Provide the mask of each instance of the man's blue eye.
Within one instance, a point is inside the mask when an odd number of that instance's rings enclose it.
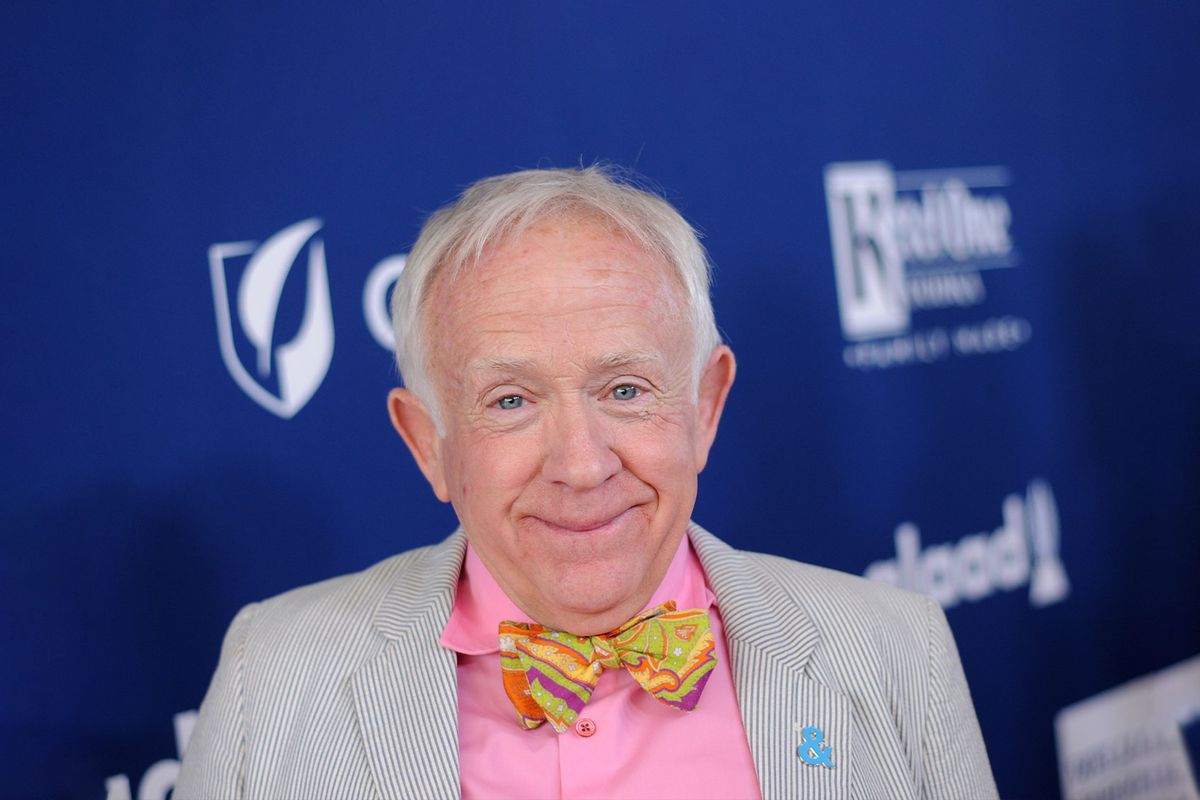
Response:
[[[521,396],[515,395],[510,395],[499,398],[498,407],[502,409],[509,410],[516,409],[523,405],[524,400]]]
[[[630,400],[636,397],[640,392],[637,386],[623,385],[613,389],[612,396],[618,400]]]

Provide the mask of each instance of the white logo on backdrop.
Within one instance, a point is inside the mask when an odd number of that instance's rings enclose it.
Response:
[[[1024,495],[1010,494],[1001,503],[1001,525],[990,533],[973,533],[954,543],[932,545],[922,549],[919,529],[914,522],[902,522],[894,531],[896,558],[872,563],[865,572],[866,577],[929,595],[947,609],[963,601],[979,601],[999,591],[1011,591],[1027,584],[1030,603],[1037,608],[1065,600],[1069,593],[1069,582],[1059,554],[1060,529],[1057,507],[1050,485],[1041,479],[1031,481]]]
[[[1012,182],[1005,167],[896,172],[885,161],[832,164],[825,169],[825,185],[841,324],[847,343],[842,360],[851,368],[874,369],[938,361],[953,355],[966,356],[1017,349],[1033,335],[1028,321],[1011,315],[995,315],[946,327],[915,327],[914,313],[931,309],[964,308],[984,304],[987,295],[983,272],[1016,266],[1019,260],[1010,235],[1011,209],[1001,190]]]
[[[329,285],[323,240],[312,237],[322,224],[317,218],[295,223],[259,245],[255,242],[233,242],[212,245],[208,251],[221,353],[227,368],[240,388],[263,407],[284,419],[291,418],[312,398],[326,376],[333,355],[334,337]],[[362,305],[366,325],[373,339],[388,352],[395,348],[388,302],[390,292],[406,263],[405,253],[384,258],[371,270],[363,287]],[[274,342],[276,319],[285,282],[307,243],[308,249],[306,304],[300,329],[291,341],[277,346]],[[252,375],[238,354],[228,284],[229,260],[250,256],[238,280],[236,320],[245,339],[255,348],[254,370],[261,380],[275,375],[278,391],[274,393]]]
[[[364,286],[363,297],[363,310],[368,329],[378,344],[390,351],[394,349],[395,342],[388,302],[391,290],[406,265],[407,255],[396,255],[383,259],[372,269]]]
[[[275,234],[260,246],[253,242],[235,242],[212,245],[208,251],[221,352],[226,365],[238,385],[261,406],[282,418],[292,418],[311,398],[327,374],[334,347],[334,333],[328,280],[323,240],[312,237],[321,226],[319,219],[309,219],[294,224]],[[307,242],[308,260],[305,309],[299,330],[291,341],[281,344],[274,343],[276,317],[285,282]],[[278,392],[273,393],[252,376],[240,359],[235,344],[230,298],[227,286],[227,260],[250,255],[237,287],[236,318],[245,337],[255,348],[255,371],[259,379],[276,378]]]
[[[151,766],[144,775],[138,787],[137,800],[165,800],[178,780],[181,761],[197,718],[197,713],[194,709],[174,715],[174,726],[177,758],[160,760]],[[106,800],[132,800],[130,780],[126,774],[117,774],[105,780]]]

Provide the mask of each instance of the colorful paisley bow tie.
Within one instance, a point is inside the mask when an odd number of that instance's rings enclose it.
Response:
[[[500,649],[504,687],[518,714],[519,725],[531,730],[547,720],[559,734],[576,721],[596,686],[603,670],[623,667],[648,693],[667,705],[682,711],[693,710],[717,660],[707,612],[701,609],[676,610],[674,600],[640,614],[610,633],[587,637],[556,631],[534,623],[502,622],[499,627]]]

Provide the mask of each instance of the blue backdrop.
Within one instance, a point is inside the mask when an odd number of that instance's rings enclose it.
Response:
[[[0,551],[0,766],[6,796],[152,796],[169,788],[178,743],[213,671],[223,630],[240,605],[443,538],[455,520],[432,496],[386,418],[384,394],[398,380],[377,328],[394,256],[407,252],[424,217],[476,178],[521,167],[616,161],[650,176],[703,232],[717,268],[714,306],[741,367],[694,516],[731,543],[929,590],[947,605],[1002,794],[1044,798],[1058,793],[1053,716],[1064,705],[1200,652],[1200,341],[1196,331],[1200,213],[1200,9],[1185,3],[991,3],[684,4],[155,4],[17,3],[1,27],[5,362],[0,377],[3,473]],[[307,351],[310,381],[281,380],[236,308],[247,264],[275,234],[307,220],[270,329],[276,347],[292,341],[327,284],[329,353]]]

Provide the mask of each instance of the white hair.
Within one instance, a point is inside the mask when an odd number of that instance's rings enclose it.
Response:
[[[664,199],[636,184],[633,176],[606,166],[595,165],[581,168],[527,170],[483,179],[468,187],[457,200],[432,214],[424,225],[393,291],[391,304],[397,363],[404,384],[424,402],[442,434],[441,410],[430,377],[430,354],[424,317],[435,278],[452,281],[478,262],[486,248],[519,234],[537,221],[572,214],[594,215],[609,222],[644,249],[673,266],[684,289],[696,351],[693,366],[693,394],[698,386],[699,375],[713,350],[720,342],[709,293],[711,266],[696,230]]]

